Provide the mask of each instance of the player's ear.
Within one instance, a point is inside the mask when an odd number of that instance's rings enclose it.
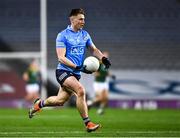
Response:
[[[70,16],[72,17],[69,17],[71,24],[73,22],[74,18],[74,16]]]

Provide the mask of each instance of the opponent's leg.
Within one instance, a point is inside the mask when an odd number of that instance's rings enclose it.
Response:
[[[96,104],[100,102],[101,102],[101,95],[99,93],[101,92],[96,92],[96,95],[94,99],[90,100],[87,101],[87,105],[89,109]]]
[[[107,90],[103,90],[101,94],[101,101],[99,107],[97,111],[98,114],[101,115],[104,113],[104,110],[108,103],[108,91]]]

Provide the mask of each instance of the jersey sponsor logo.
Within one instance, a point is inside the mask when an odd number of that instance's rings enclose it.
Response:
[[[73,46],[75,47],[71,47],[71,54],[76,54],[81,55],[79,54],[84,54],[84,47],[82,46]]]

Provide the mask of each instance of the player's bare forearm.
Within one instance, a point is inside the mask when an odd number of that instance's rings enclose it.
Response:
[[[96,49],[93,53],[93,55],[97,57],[97,58],[101,60],[103,56],[104,56],[100,50],[96,48]]]
[[[58,57],[59,62],[70,67],[71,68],[76,68],[76,65],[69,60],[65,57]]]
[[[106,58],[106,55],[102,53],[99,49],[97,49],[95,45],[91,45],[90,48],[90,50],[93,54],[95,56],[104,64],[106,69],[108,69],[111,65],[110,61],[109,60],[107,56]]]
[[[72,68],[76,68],[76,65],[68,59],[65,57],[66,49],[67,48],[56,48],[57,56],[58,56],[58,60],[59,62]]]
[[[93,55],[96,57],[100,60],[101,60],[104,55],[102,53],[98,48],[94,47],[91,49]]]

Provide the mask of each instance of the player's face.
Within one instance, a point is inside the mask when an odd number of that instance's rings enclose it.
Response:
[[[73,17],[72,22],[72,26],[73,24],[74,29],[78,30],[83,28],[85,24],[85,16],[82,14],[78,14],[78,15]]]

